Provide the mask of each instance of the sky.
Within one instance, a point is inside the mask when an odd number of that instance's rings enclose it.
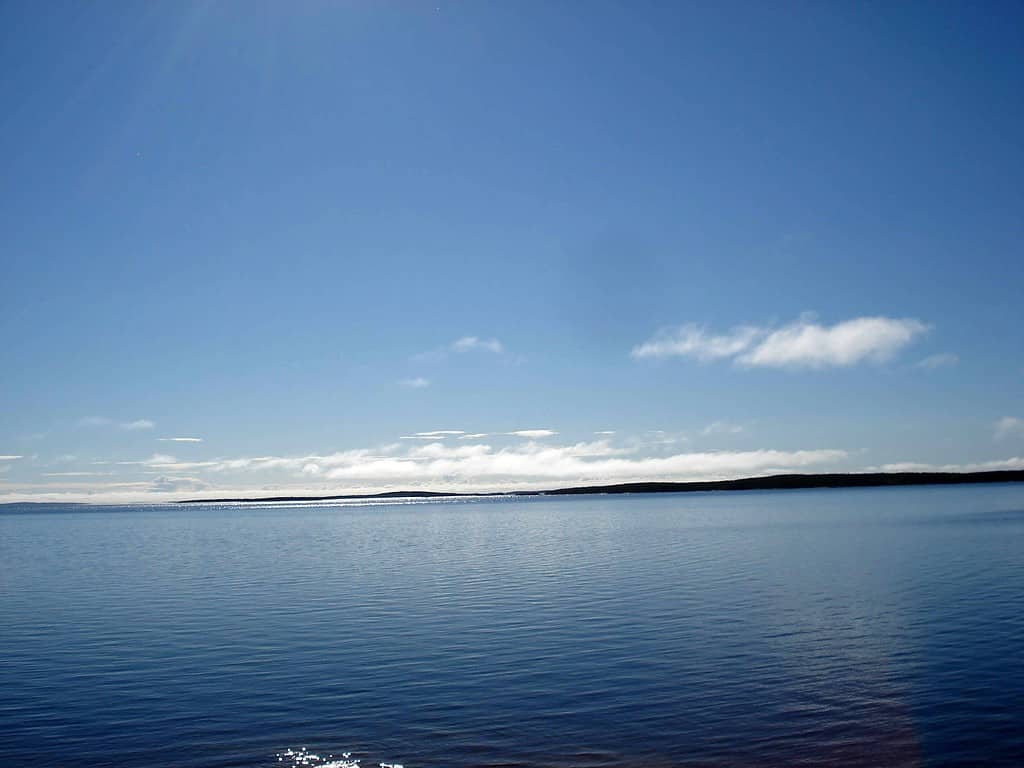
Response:
[[[5,2],[0,13],[0,501],[155,501],[240,494],[337,493],[405,489],[504,490],[625,481],[716,479],[787,472],[1024,468],[1024,8],[1019,3],[621,2],[225,2]]]

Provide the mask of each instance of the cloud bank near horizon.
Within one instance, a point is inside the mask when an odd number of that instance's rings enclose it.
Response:
[[[91,486],[74,480],[88,475],[68,472],[59,476],[65,482],[42,485],[0,483],[0,498],[16,496],[39,498],[55,493],[68,500],[76,494],[84,500],[167,500],[179,491],[211,496],[236,495],[259,496],[277,492],[300,493],[431,489],[469,491],[524,490],[573,485],[668,480],[709,480],[794,471],[833,466],[849,457],[847,451],[839,449],[705,451],[650,455],[627,443],[616,445],[609,438],[559,444],[546,439],[558,434],[552,430],[536,429],[503,434],[519,438],[503,445],[489,442],[450,442],[444,438],[460,436],[458,430],[439,430],[421,435],[425,442],[398,442],[378,447],[309,455],[233,457],[189,460],[158,452],[145,459],[113,462],[126,477]]]
[[[857,453],[840,448],[717,450],[682,450],[677,441],[639,440],[626,436],[616,440],[609,436],[576,442],[550,440],[555,430],[522,430],[490,433],[494,440],[461,441],[463,437],[477,438],[477,434],[441,428],[416,434],[417,440],[320,454],[243,456],[188,459],[157,452],[147,458],[119,461],[90,461],[113,469],[52,471],[53,462],[39,464],[38,476],[17,480],[0,480],[0,502],[35,501],[114,503],[162,502],[194,498],[324,495],[405,490],[476,492],[531,490],[631,482],[720,480],[790,473],[883,471],[892,472],[1024,470],[1024,456],[965,463],[892,462],[880,465],[850,465]],[[704,430],[712,434],[735,434],[739,426],[715,421]],[[3,455],[8,467],[20,458],[31,464],[37,458]],[[1016,431],[1017,419],[1008,425]],[[524,432],[538,436],[520,437]]]

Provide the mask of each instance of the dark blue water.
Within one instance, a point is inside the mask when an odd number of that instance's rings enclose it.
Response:
[[[1023,765],[1024,761],[1024,486],[992,486],[605,497],[365,506],[8,508],[0,516],[0,766],[270,766],[287,747],[421,767],[486,766]]]

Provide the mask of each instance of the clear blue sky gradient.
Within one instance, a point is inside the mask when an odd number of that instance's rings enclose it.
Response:
[[[659,429],[677,438],[680,452],[842,449],[846,457],[813,469],[856,469],[900,462],[966,465],[1024,456],[1024,376],[1024,6],[1018,3],[461,3],[314,2],[11,2],[0,5],[0,225],[1,229],[0,456],[0,500],[53,491],[90,498],[175,488],[345,488],[353,484],[294,474],[261,475],[95,463],[146,460],[157,452],[193,461],[260,456],[291,457],[387,445],[418,430],[452,429],[490,433],[545,428],[557,447],[594,439],[594,430],[617,430],[610,444],[638,458],[662,451],[641,439]],[[930,328],[886,360],[817,368],[753,368],[725,360],[635,359],[629,352],[663,329],[694,323],[718,334],[743,324],[777,329],[806,312],[825,327],[860,317],[915,318]],[[449,349],[465,336],[500,340],[502,351]],[[954,354],[959,362],[927,369],[921,359]],[[171,436],[201,436],[203,443],[157,442]],[[741,427],[703,432],[714,421]],[[144,418],[153,428],[119,427]]]

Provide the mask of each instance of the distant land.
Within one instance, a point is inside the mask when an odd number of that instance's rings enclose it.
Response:
[[[285,496],[234,498],[189,499],[176,502],[184,504],[207,503],[317,501],[402,498],[541,496],[604,494],[696,492],[707,491],[778,490],[816,488],[836,488],[1024,482],[1024,469],[964,473],[944,472],[787,474],[716,481],[674,482],[641,482],[606,485],[572,487],[548,490],[472,493],[421,491],[394,491],[371,494],[345,494],[314,496]]]

